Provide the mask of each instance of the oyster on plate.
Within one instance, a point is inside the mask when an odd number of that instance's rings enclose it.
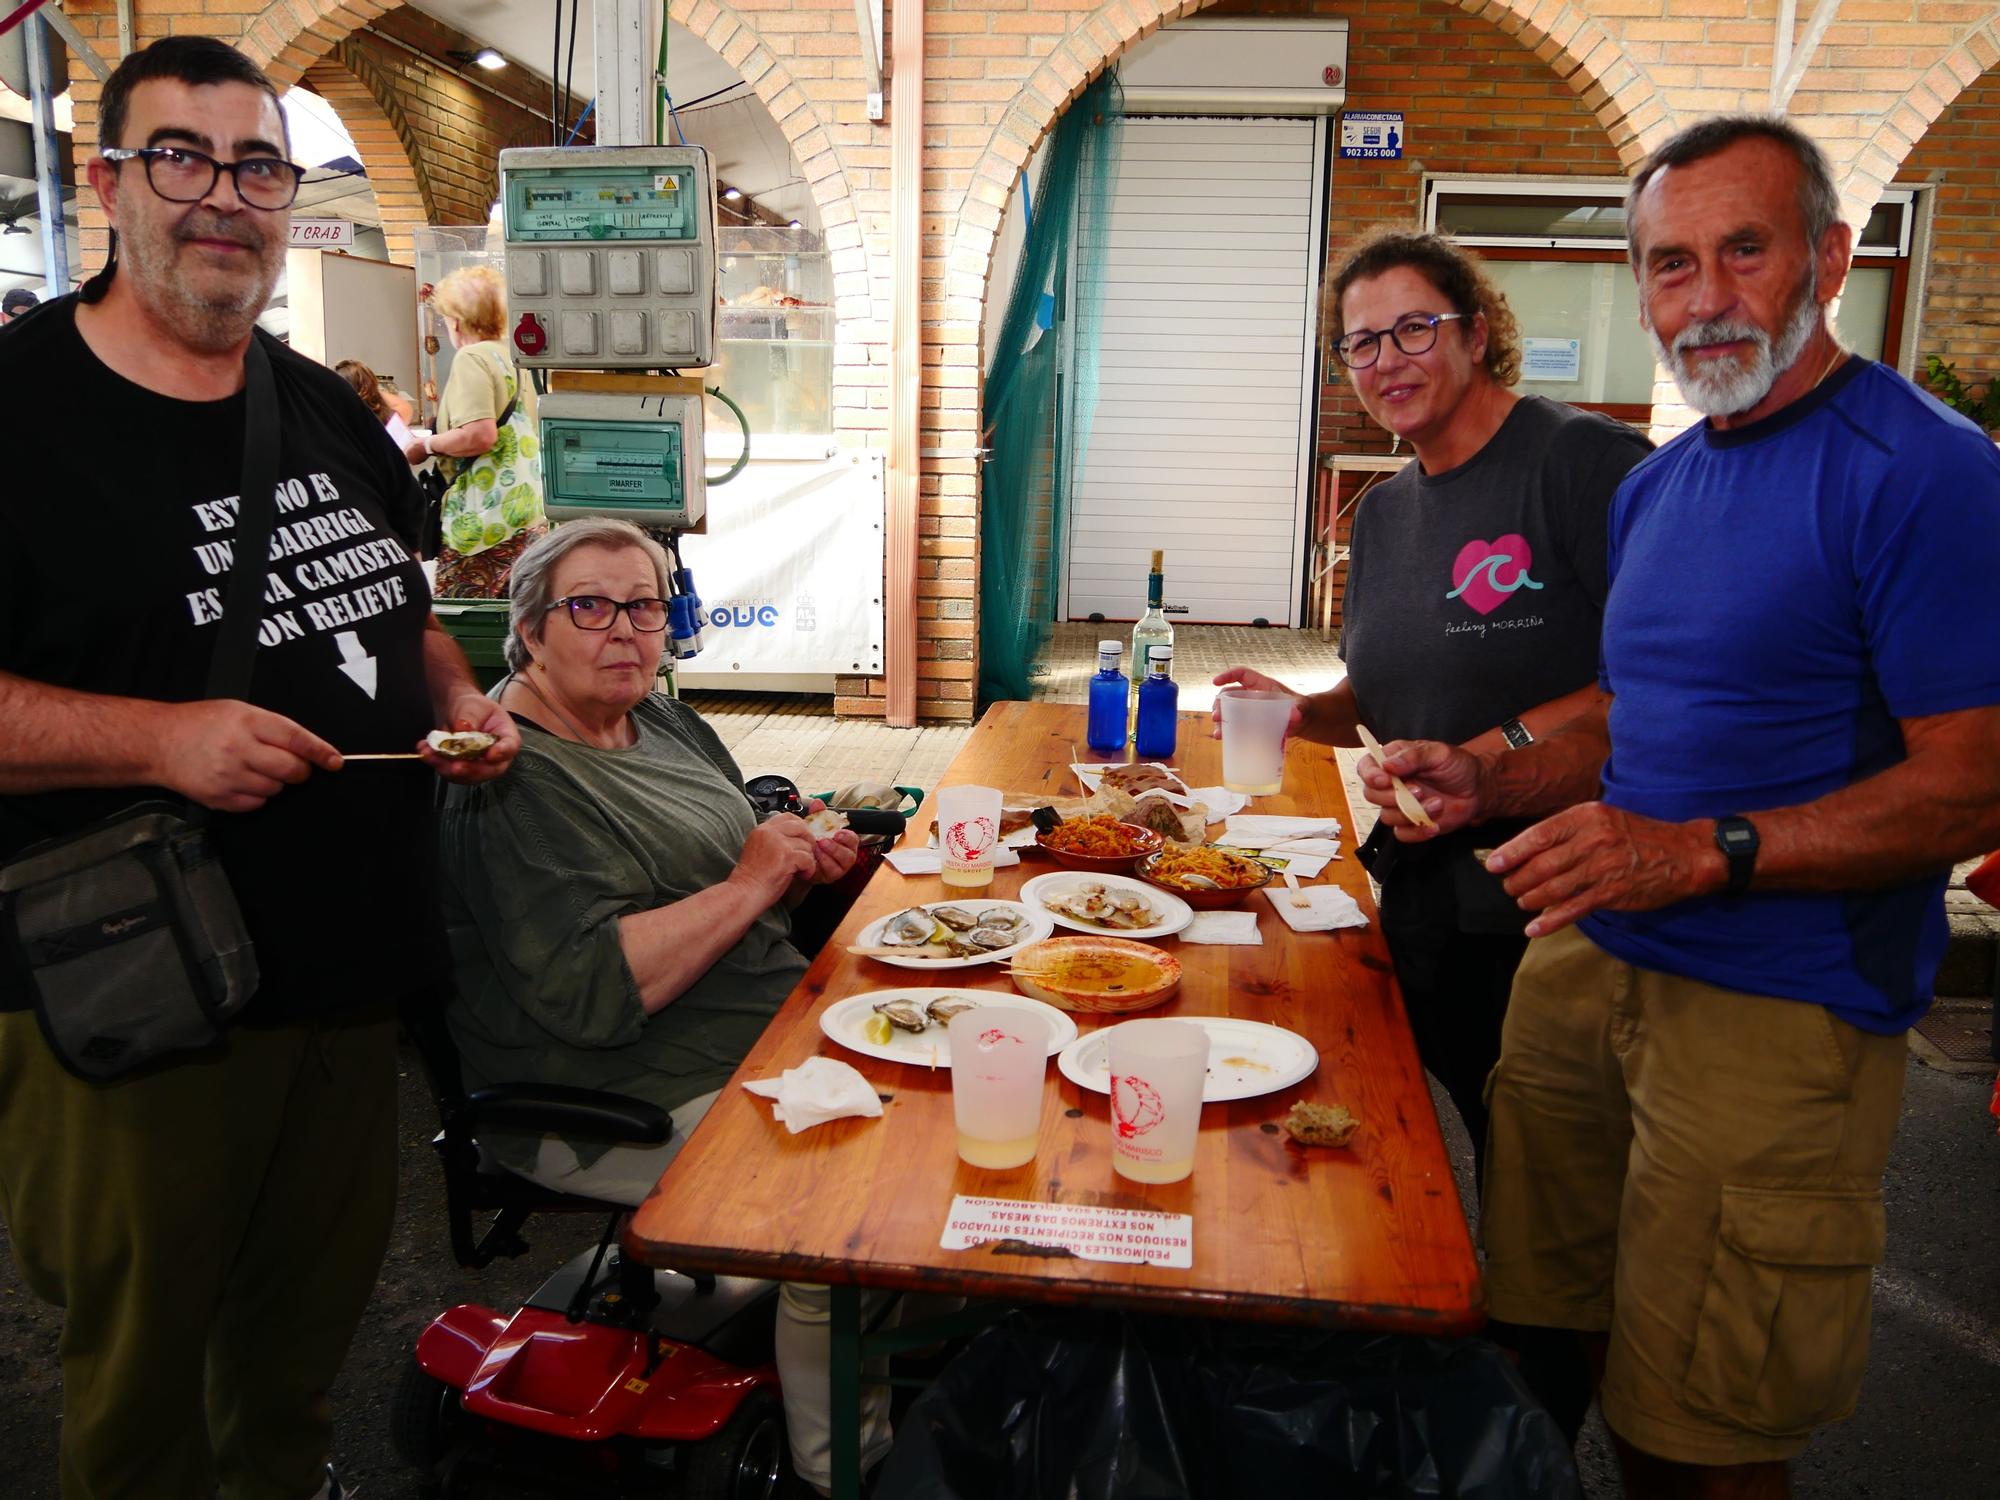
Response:
[[[932,1017],[927,1014],[924,1008],[909,1000],[899,999],[875,1004],[872,1009],[897,1028],[912,1032],[921,1032],[931,1024]]]

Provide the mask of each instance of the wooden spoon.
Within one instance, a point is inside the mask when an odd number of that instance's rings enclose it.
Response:
[[[1415,795],[1399,777],[1389,774],[1399,810],[1415,825],[1433,830],[1438,826]],[[1357,731],[1364,748],[1375,757],[1380,765],[1384,758],[1381,744],[1366,726],[1357,723]]]

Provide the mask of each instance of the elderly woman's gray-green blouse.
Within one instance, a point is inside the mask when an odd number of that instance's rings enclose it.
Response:
[[[488,784],[452,787],[441,821],[445,915],[459,993],[447,1013],[470,1088],[501,1082],[546,1082],[612,1090],[672,1109],[723,1085],[808,965],[789,941],[789,917],[780,905],[760,915],[740,940],[670,1004],[648,1017],[619,943],[619,918],[668,905],[728,879],[757,820],[734,762],[714,732],[695,712],[674,701],[651,695],[632,712],[639,739],[630,749],[605,750],[565,740],[524,723],[521,750],[508,775]],[[522,1142],[500,1148],[509,1164],[523,1156]],[[577,1143],[585,1162],[602,1152]]]

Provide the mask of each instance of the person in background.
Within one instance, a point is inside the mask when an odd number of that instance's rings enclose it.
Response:
[[[1398,812],[1386,772],[1403,776],[1445,834],[1485,818],[1541,818],[1487,861],[1532,920],[1494,1078],[1483,1221],[1488,1302],[1495,1318],[1576,1332],[1596,1348],[1603,1415],[1618,1444],[1627,1496],[1777,1500],[1790,1492],[1787,1466],[1819,1428],[1853,1412],[1866,1368],[1874,1268],[1885,1255],[1883,1177],[1901,1106],[1908,1029],[1926,1010],[1947,937],[1942,897],[1951,865],[2000,844],[2000,503],[2000,458],[1988,436],[1886,367],[1842,350],[1828,317],[1848,273],[1853,238],[1828,161],[1815,142],[1778,116],[1703,120],[1668,139],[1634,177],[1626,212],[1642,322],[1689,406],[1707,417],[1631,471],[1613,504],[1600,700],[1543,742],[1516,753],[1423,740],[1391,744],[1361,762],[1366,794],[1403,840],[1429,839]]]
[[[839,881],[858,857],[856,836],[844,830],[817,841],[803,819],[784,813],[760,820],[732,757],[698,713],[652,691],[666,629],[667,562],[660,547],[624,521],[592,517],[568,523],[531,545],[514,564],[506,654],[511,671],[493,693],[524,730],[513,775],[482,787],[453,790],[442,817],[446,925],[458,977],[458,997],[446,1012],[471,1088],[503,1082],[557,1083],[626,1093],[670,1111],[675,1134],[663,1147],[605,1149],[551,1138],[488,1137],[503,1167],[562,1191],[636,1205],[644,1198],[808,966],[791,939],[790,909],[814,887]],[[807,1478],[829,1483],[826,1288],[786,1286],[781,1295],[777,1348],[795,1462]],[[887,1392],[867,1406],[865,1454],[871,1461],[887,1448]]]
[[[385,429],[399,451],[405,451],[415,439],[402,414],[390,401],[386,392],[369,366],[359,360],[342,360],[335,365],[335,371],[346,381]]]
[[[341,1493],[326,1467],[333,1426],[327,1396],[369,1298],[388,1240],[396,1196],[397,1003],[435,992],[450,972],[438,909],[433,773],[465,783],[502,775],[520,739],[512,719],[477,690],[460,651],[432,620],[422,574],[408,552],[422,503],[406,466],[335,375],[254,330],[283,265],[297,182],[276,87],[247,57],[213,38],[183,34],[129,53],[104,83],[89,179],[115,234],[110,262],[88,284],[0,334],[0,390],[65,392],[35,416],[36,441],[18,446],[0,512],[0,859],[163,796],[202,805],[254,946],[261,983],[221,1043],[100,1084],[65,1072],[40,1033],[23,955],[0,950],[0,1210],[26,1285],[62,1309],[62,1496],[295,1500]],[[254,337],[267,357],[279,415],[276,472],[280,501],[249,701],[204,699],[243,477],[246,354]],[[346,763],[342,752],[408,752],[436,725],[494,734],[484,760]],[[133,949],[177,965],[173,945]]]
[[[8,290],[0,300],[0,326],[10,323],[38,306],[39,300],[34,293],[26,288],[18,287]]]
[[[507,597],[508,570],[527,546],[546,532],[534,389],[518,377],[502,338],[507,315],[503,279],[492,267],[470,266],[449,273],[431,295],[456,351],[438,409],[435,431],[406,445],[405,457],[414,466],[435,455],[450,486],[443,499],[442,548],[438,554],[435,593],[440,597],[500,599]]]
[[[1538,396],[1518,396],[1519,343],[1514,315],[1475,257],[1440,236],[1390,230],[1357,244],[1330,274],[1325,295],[1331,343],[1369,417],[1412,448],[1415,460],[1368,492],[1355,513],[1340,646],[1348,674],[1332,689],[1300,700],[1291,732],[1322,743],[1356,747],[1360,722],[1381,738],[1429,738],[1493,749],[1529,743],[1595,699],[1598,640],[1605,594],[1605,514],[1616,485],[1651,445],[1627,425]],[[1424,846],[1399,845],[1381,824],[1360,853],[1381,885],[1380,916],[1422,1062],[1447,1090],[1482,1160],[1486,1134],[1484,1086],[1493,1065],[1526,920],[1471,852],[1502,841],[1512,829],[1473,829]],[[1217,675],[1216,683],[1283,689],[1266,675],[1239,666]]]

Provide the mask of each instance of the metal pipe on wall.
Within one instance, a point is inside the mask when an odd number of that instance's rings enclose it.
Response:
[[[925,9],[923,0],[894,0],[891,62],[892,276],[890,443],[885,528],[884,622],[885,626],[886,722],[901,728],[915,725],[917,694],[917,583],[921,386],[921,228]]]
[[[57,134],[53,106],[56,89],[49,65],[49,29],[42,15],[31,15],[26,19],[24,34],[36,171],[38,211],[42,231],[45,287],[49,296],[61,296],[70,289],[67,235],[60,177],[61,144]]]

